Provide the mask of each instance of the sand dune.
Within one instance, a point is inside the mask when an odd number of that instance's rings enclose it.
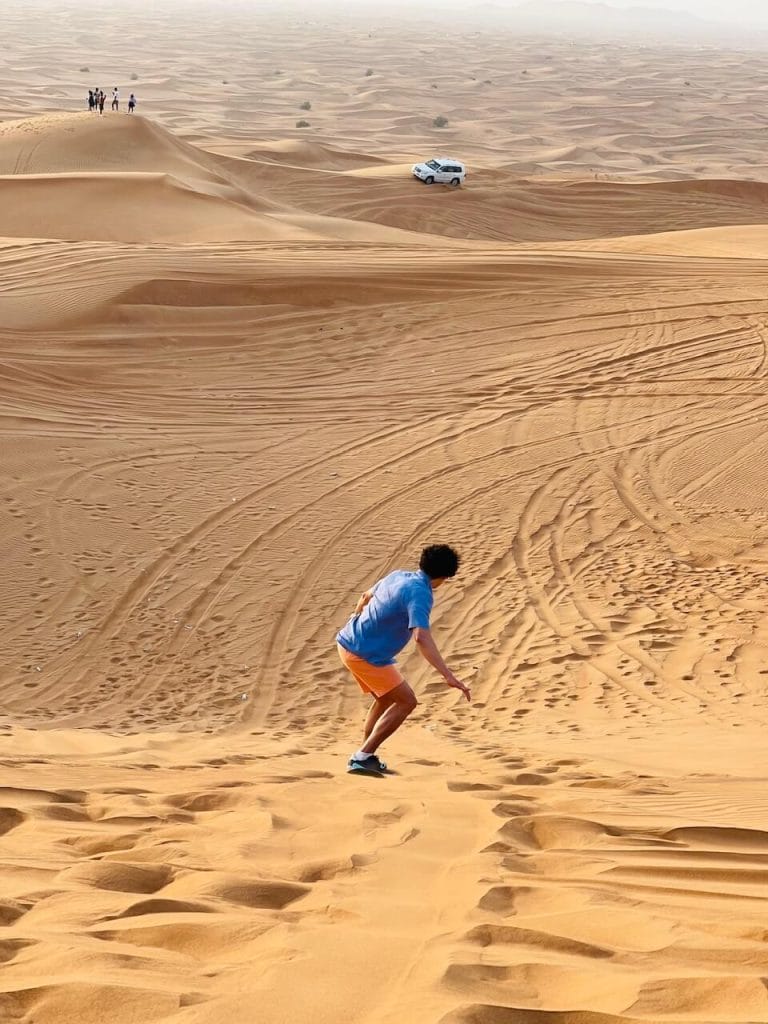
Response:
[[[250,159],[263,160],[295,166],[320,168],[324,170],[345,170],[351,168],[367,168],[373,165],[384,164],[383,160],[364,153],[355,153],[316,143],[300,140],[282,140],[278,142],[266,143],[254,149],[249,149],[241,155]]]
[[[492,33],[291,10],[178,9],[61,11],[8,1],[0,69],[0,385],[3,692],[0,797],[0,1019],[28,1024],[294,1024],[669,1024],[766,1021],[766,660],[768,257],[761,57],[724,50],[577,47]],[[449,662],[474,691],[463,705],[412,650],[401,661],[422,703],[385,751],[396,772],[382,780],[345,774],[366,705],[339,667],[332,641],[361,590],[434,539],[451,539],[463,553],[462,573],[436,595],[435,634]],[[462,190],[420,186],[408,173],[412,160],[440,151],[465,156],[471,172]],[[141,115],[83,113],[82,87],[113,81],[118,67],[121,88],[138,90]]]
[[[461,240],[522,242],[602,238],[764,222],[768,184],[731,180],[714,180],[617,184],[596,181],[536,183],[496,170],[479,170],[460,193],[440,187],[429,189],[413,181],[408,164],[393,164],[351,153],[349,164],[328,148],[299,143],[234,157],[201,151],[140,117],[103,119],[77,114],[6,124],[0,133],[0,231],[4,237],[133,242],[330,239],[377,242],[418,241],[397,231]],[[297,162],[277,167],[265,154],[278,152]]]
[[[158,174],[92,174],[84,173],[0,178],[0,191],[3,207],[0,211],[0,229],[6,237],[117,241],[134,243],[244,240],[250,239],[313,238],[312,234],[297,227],[291,230],[239,203],[191,189],[170,175]]]
[[[213,172],[205,170],[207,164],[213,166],[214,162],[203,152],[141,117],[99,117],[84,112],[42,116],[31,119],[8,122],[0,125],[0,173],[7,175],[51,174],[73,172],[150,172],[193,176],[198,179],[215,178]]]
[[[295,188],[303,186],[304,202],[323,214],[364,220],[442,237],[483,241],[526,242],[614,237],[701,228],[764,223],[768,186],[763,183],[713,180],[632,184],[582,181],[538,183],[491,170],[471,175],[468,185],[455,195],[446,188],[415,187],[407,167],[377,167],[341,176],[330,175],[303,180],[297,175],[283,185],[286,199]],[[280,195],[280,184],[270,182],[271,195]]]

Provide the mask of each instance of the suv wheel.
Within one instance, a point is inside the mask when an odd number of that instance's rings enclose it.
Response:
[[[452,187],[458,187],[460,184],[460,180],[458,177],[454,177],[451,181],[450,183]]]
[[[430,175],[424,179],[426,185],[431,185],[434,183],[434,177]]]

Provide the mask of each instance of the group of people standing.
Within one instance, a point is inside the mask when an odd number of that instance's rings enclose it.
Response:
[[[89,111],[93,112],[97,111],[103,115],[106,100],[106,96],[105,92],[98,88],[89,90],[88,95],[88,105]],[[118,86],[113,88],[111,109],[118,112],[120,98]],[[135,94],[131,93],[128,102],[128,112],[133,113],[136,106],[136,99]]]

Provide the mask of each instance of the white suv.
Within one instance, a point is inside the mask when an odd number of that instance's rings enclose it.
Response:
[[[412,168],[413,176],[430,185],[436,182],[449,184],[454,187],[458,187],[464,180],[466,176],[465,165],[451,157],[437,157],[425,162],[414,164]]]

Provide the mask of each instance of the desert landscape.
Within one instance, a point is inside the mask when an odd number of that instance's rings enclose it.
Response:
[[[768,757],[768,442],[768,70],[763,53],[746,47],[534,37],[432,17],[166,2],[136,9],[6,0],[0,71],[0,378],[3,695],[0,717],[0,1020],[22,1024],[653,1024],[768,1021]],[[421,704],[383,751],[397,773],[381,779],[348,776],[345,761],[359,743],[367,703],[339,663],[333,640],[365,588],[436,540],[457,545],[462,572],[435,596],[434,634],[453,670],[473,688],[469,706],[410,648],[400,663]],[[410,177],[411,162],[446,152],[468,163],[463,188],[426,187]],[[88,113],[87,89],[120,87],[121,110]]]

